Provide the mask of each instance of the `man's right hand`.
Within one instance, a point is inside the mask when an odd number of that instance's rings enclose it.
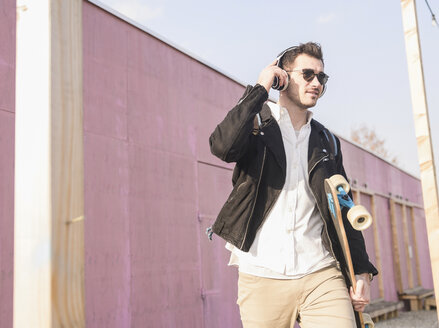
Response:
[[[267,93],[269,93],[275,77],[279,77],[280,85],[283,86],[288,80],[288,73],[276,65],[278,60],[274,60],[271,64],[264,68],[259,75],[257,83],[263,86],[267,91]]]

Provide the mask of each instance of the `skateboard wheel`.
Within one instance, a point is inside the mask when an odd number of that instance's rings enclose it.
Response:
[[[368,228],[371,224],[372,222],[372,217],[371,215],[364,206],[360,205],[356,205],[350,209],[347,214],[347,217],[352,226],[355,230],[364,230]]]
[[[366,328],[374,328],[374,323],[371,318],[369,314],[365,313],[363,313],[363,320]]]
[[[331,183],[335,188],[337,191],[338,193],[338,187],[340,187],[341,186],[345,191],[347,194],[350,190],[350,186],[349,184],[344,177],[344,176],[338,174],[331,176],[329,179]]]

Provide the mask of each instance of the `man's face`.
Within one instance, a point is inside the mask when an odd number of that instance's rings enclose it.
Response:
[[[282,95],[287,97],[300,108],[306,109],[315,106],[318,99],[323,89],[323,87],[318,80],[316,75],[310,82],[305,81],[301,72],[302,69],[312,69],[317,74],[323,71],[324,67],[322,61],[318,59],[305,54],[299,54],[293,63],[283,68],[289,72],[290,80],[287,90],[283,91]]]

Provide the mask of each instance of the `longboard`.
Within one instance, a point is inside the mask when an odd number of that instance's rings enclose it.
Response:
[[[354,204],[348,194],[350,188],[349,184],[342,175],[332,175],[329,179],[325,179],[324,184],[325,192],[328,199],[328,206],[337,234],[343,253],[348,269],[348,279],[355,292],[356,284],[356,279],[353,267],[351,255],[347,238],[343,223],[341,207],[345,207],[350,208],[348,215],[348,220],[355,230],[363,230],[368,228],[372,222],[372,218],[370,214],[364,206]],[[374,324],[369,315],[361,312],[355,312],[357,319],[357,328],[373,328]]]

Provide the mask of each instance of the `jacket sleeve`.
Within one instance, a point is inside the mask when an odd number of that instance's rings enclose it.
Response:
[[[214,131],[209,138],[211,153],[226,162],[237,162],[245,153],[249,145],[254,125],[254,119],[256,114],[261,110],[264,103],[268,98],[267,90],[262,86],[257,83],[254,87],[248,86],[243,96],[236,106],[230,110],[222,122],[218,124]]]
[[[372,273],[373,275],[377,275],[378,271],[370,261],[367,253],[364,239],[361,231],[355,230],[350,223],[347,218],[347,214],[348,210],[344,208],[343,213],[343,220],[346,233],[348,240],[350,250],[355,274],[368,273]],[[337,146],[340,151],[339,152],[336,159],[337,172],[342,175],[347,179],[346,173],[343,165],[342,152],[341,154],[340,142],[338,138],[336,138]],[[352,193],[350,190],[349,195],[352,200]]]

